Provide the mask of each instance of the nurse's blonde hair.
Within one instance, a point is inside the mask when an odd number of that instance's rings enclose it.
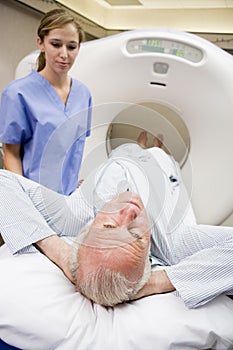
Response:
[[[81,43],[84,39],[84,33],[81,26],[78,21],[76,17],[68,12],[68,11],[58,8],[60,9],[55,9],[48,12],[42,18],[39,26],[37,32],[38,37],[40,38],[43,43],[45,36],[47,36],[51,30],[58,28],[60,28],[67,24],[71,23],[76,27],[79,37],[79,43]],[[37,62],[37,69],[38,73],[40,71],[44,68],[46,63],[45,56],[44,52],[40,52]]]

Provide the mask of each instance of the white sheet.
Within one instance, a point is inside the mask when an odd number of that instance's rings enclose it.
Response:
[[[18,256],[12,256],[5,245],[0,248],[0,278],[1,282],[0,315],[0,338],[10,344],[26,350],[47,350],[52,349],[63,350],[160,350],[175,349],[179,350],[198,349],[233,349],[233,301],[225,296],[221,296],[200,309],[190,310],[185,307],[182,301],[173,294],[156,295],[108,309],[91,303],[76,292],[73,285],[68,281],[60,270],[42,254],[36,253]]]

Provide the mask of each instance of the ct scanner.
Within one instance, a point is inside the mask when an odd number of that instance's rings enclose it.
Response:
[[[85,177],[92,169],[106,159],[111,149],[124,142],[135,142],[142,128],[148,132],[150,145],[153,136],[161,132],[164,136],[164,148],[180,163],[184,180],[189,190],[198,222],[206,224],[232,224],[233,212],[233,131],[233,57],[209,42],[195,35],[176,31],[156,29],[147,29],[126,32],[82,44],[78,58],[71,72],[72,76],[82,81],[90,88],[93,98],[93,115],[91,136],[87,139],[81,172],[81,179]],[[35,51],[23,59],[19,64],[16,71],[16,78],[26,75],[34,66],[39,52]]]

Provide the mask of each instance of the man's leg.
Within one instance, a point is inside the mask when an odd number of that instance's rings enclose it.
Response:
[[[146,148],[146,144],[148,139],[147,134],[147,133],[148,132],[144,131],[140,133],[137,139],[137,143],[143,148]]]
[[[153,142],[153,146],[156,147],[162,148],[163,144],[163,136],[160,132],[154,139]]]
[[[143,148],[147,148],[147,142],[148,140],[147,133],[148,132],[144,131],[140,133],[137,139],[138,144]],[[157,147],[162,148],[163,144],[163,136],[160,132],[158,135],[154,137],[153,143],[153,147]]]

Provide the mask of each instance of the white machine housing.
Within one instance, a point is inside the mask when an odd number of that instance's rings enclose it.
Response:
[[[205,224],[232,224],[231,218],[233,211],[233,118],[233,57],[218,47],[199,37],[188,33],[158,29],[147,29],[126,32],[82,44],[78,57],[70,73],[89,87],[93,97],[93,113],[91,137],[87,139],[81,172],[82,179],[96,166],[106,159],[110,150],[122,142],[134,142],[142,129],[149,133],[149,147],[156,133],[164,134],[164,148],[180,163],[184,180],[191,193],[191,198],[198,221]],[[33,52],[20,62],[16,71],[16,78],[26,75],[34,66],[39,52]]]

